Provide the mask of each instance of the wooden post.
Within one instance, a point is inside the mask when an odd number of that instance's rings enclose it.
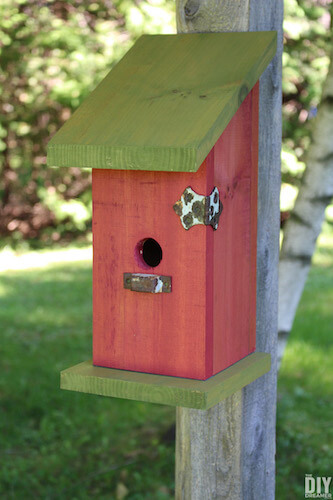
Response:
[[[283,0],[177,0],[177,20],[178,32],[241,31],[277,30],[278,34],[278,48],[275,58],[260,80],[259,166],[258,222],[257,289],[257,350],[272,353],[272,369],[269,373],[207,411],[182,408],[177,408],[176,441],[176,499],[192,500],[231,499],[274,500],[275,478],[276,368],[279,236],[280,149],[281,145],[281,69]]]

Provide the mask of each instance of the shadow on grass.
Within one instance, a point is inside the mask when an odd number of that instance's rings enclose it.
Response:
[[[333,351],[332,341],[333,321],[333,268],[314,266],[311,270],[297,313],[279,375],[278,388],[277,432],[277,499],[290,500],[297,498],[304,498],[304,474],[313,474],[313,476],[330,476],[333,459],[333,432],[332,428],[333,402],[333,371],[332,367]]]
[[[0,275],[1,372],[0,389],[1,416],[0,421],[1,443],[0,497],[16,499],[33,497],[47,499],[121,498],[120,491],[127,492],[126,499],[172,499],[174,471],[174,440],[164,438],[174,419],[174,408],[63,391],[59,389],[59,370],[91,357],[92,309],[91,298],[91,266],[85,263],[62,265],[55,265],[47,269],[15,272]],[[333,329],[332,296],[333,270],[316,266],[312,270],[299,309],[279,378],[277,466],[277,499],[289,500],[304,497],[304,473],[330,476],[329,466],[332,462],[331,429],[332,401],[331,333]]]
[[[48,332],[62,328],[73,328],[73,332],[84,329],[91,328],[92,307],[91,278],[91,269],[82,265],[75,267],[71,266],[44,271],[16,272],[6,276],[0,275],[0,294],[1,320],[5,330],[19,329],[29,334],[33,338],[35,333]]]
[[[69,392],[59,390],[59,370],[91,357],[92,310],[91,301],[91,267],[87,264],[80,264],[58,265],[48,269],[9,273],[0,277],[1,370],[0,399],[2,417],[0,421],[1,443],[0,453],[3,466],[0,472],[0,498],[30,498],[33,492],[34,498],[117,498],[116,492],[128,490],[127,499],[172,499],[174,450],[173,443],[163,440],[163,434],[173,421],[174,410],[167,407]]]

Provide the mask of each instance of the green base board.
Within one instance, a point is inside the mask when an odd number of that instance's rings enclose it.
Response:
[[[270,370],[271,362],[270,354],[256,352],[248,356],[226,369],[205,381],[175,377],[150,374],[93,366],[92,361],[86,361],[61,372],[61,388],[69,390],[99,395],[184,407],[206,410],[255,380]]]

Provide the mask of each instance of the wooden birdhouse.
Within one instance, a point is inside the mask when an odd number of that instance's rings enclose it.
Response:
[[[53,138],[48,145],[48,165],[92,168],[93,224],[93,362],[89,369],[100,367],[113,369],[98,378],[124,377],[124,373],[136,372],[204,381],[243,360],[256,350],[256,265],[258,154],[258,79],[276,52],[276,36],[274,32],[227,33],[142,36]],[[265,364],[258,376],[269,369],[266,355]],[[117,392],[109,395],[130,396]]]

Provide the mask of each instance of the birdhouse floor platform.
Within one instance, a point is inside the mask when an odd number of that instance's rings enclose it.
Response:
[[[213,406],[269,371],[271,366],[271,359],[270,354],[257,352],[249,355],[233,365],[205,381],[137,372],[93,366],[92,361],[86,361],[61,372],[61,385],[62,389],[105,396],[184,407],[206,410]]]

